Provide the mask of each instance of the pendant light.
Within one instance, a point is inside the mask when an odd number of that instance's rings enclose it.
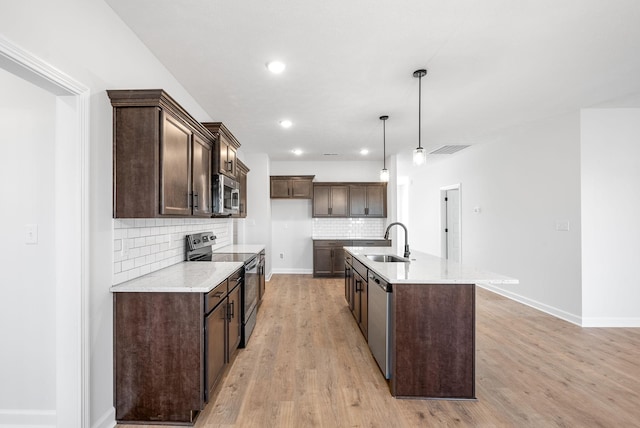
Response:
[[[424,164],[426,160],[426,154],[423,149],[421,145],[421,78],[427,74],[427,69],[421,69],[414,71],[413,76],[419,78],[419,110],[418,117],[419,115],[418,125],[418,129],[419,143],[418,147],[414,150],[413,155],[413,163],[418,166]]]
[[[383,168],[380,172],[380,182],[389,182],[389,172],[386,168],[386,128],[385,123],[389,116],[383,115],[378,118],[383,121]]]

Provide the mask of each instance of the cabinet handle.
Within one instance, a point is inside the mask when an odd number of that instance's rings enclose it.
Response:
[[[329,207],[328,212],[330,216],[332,213],[332,207]]]
[[[198,209],[199,208],[198,199],[198,193],[194,192],[193,195],[193,207],[194,209]]]
[[[227,171],[229,172],[233,171],[233,161],[229,161],[225,162],[227,163]]]
[[[230,320],[234,318],[234,301],[232,301],[229,305],[230,309],[229,310],[229,317],[228,319]]]
[[[359,287],[358,286],[361,282],[360,280],[356,279],[355,282],[355,292],[357,292],[361,291]]]
[[[365,215],[368,215],[369,213],[369,208],[367,208],[369,207],[365,208]]]

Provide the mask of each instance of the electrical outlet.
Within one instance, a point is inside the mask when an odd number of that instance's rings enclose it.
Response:
[[[280,253],[279,255],[280,259],[284,259],[284,253]]]

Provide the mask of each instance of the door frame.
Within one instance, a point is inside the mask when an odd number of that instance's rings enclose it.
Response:
[[[445,201],[446,192],[452,190],[457,190],[458,192],[460,202],[458,206],[459,230],[459,235],[458,246],[460,250],[459,258],[459,262],[462,263],[462,198],[461,183],[456,183],[456,184],[445,186],[440,188],[440,206],[441,216],[440,214],[441,222],[441,257],[446,258],[447,256],[447,234],[445,231],[447,224],[447,205]]]
[[[90,393],[89,302],[89,192],[89,88],[0,35],[0,67],[56,96],[55,141],[55,185],[55,252],[68,256],[56,258],[55,266],[56,312],[56,407],[55,425],[75,428],[90,426]]]

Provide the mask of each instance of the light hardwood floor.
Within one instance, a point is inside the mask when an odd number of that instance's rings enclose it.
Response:
[[[640,427],[640,329],[589,329],[576,326],[482,289],[477,288],[476,383],[477,401],[398,400],[393,398],[345,302],[342,279],[315,279],[308,275],[274,275],[267,285],[267,293],[258,315],[258,324],[247,348],[240,351],[223,381],[215,398],[208,405],[197,421],[196,428],[223,427],[590,427]],[[119,425],[119,428],[141,426]]]

